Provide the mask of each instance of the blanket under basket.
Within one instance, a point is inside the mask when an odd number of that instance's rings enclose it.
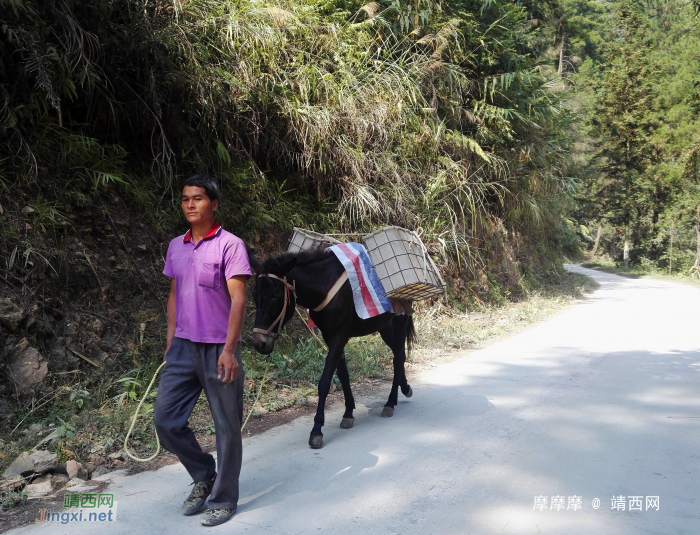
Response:
[[[364,246],[357,243],[352,242],[335,245],[329,248],[336,256],[346,270],[351,285],[356,312],[361,319],[367,319],[391,311],[393,307],[384,290],[371,263],[370,258]]]

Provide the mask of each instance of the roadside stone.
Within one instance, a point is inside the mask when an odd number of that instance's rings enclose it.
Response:
[[[17,476],[25,476],[33,474],[43,474],[57,468],[57,454],[42,450],[30,453],[23,453],[13,461],[3,474],[3,478],[11,478]]]
[[[97,467],[107,464],[107,459],[103,456],[96,453],[91,453],[88,457],[89,461],[95,465]]]
[[[69,481],[69,479],[67,475],[61,474],[53,474],[53,480],[54,490],[58,490],[64,487]]]
[[[65,465],[66,473],[69,479],[73,479],[77,477],[81,468],[82,468],[82,464],[74,460],[68,460]]]
[[[12,351],[9,369],[10,374],[19,387],[24,393],[28,393],[42,382],[45,378],[48,372],[48,367],[47,363],[38,350],[30,345],[28,340],[24,337]]]
[[[24,490],[27,494],[27,499],[34,499],[47,496],[53,493],[54,491],[53,477],[48,474],[38,478],[24,488]]]
[[[0,480],[0,493],[6,494],[13,491],[23,484],[24,480],[23,476],[15,476]]]
[[[91,478],[96,478],[109,473],[111,472],[111,470],[105,466],[101,466],[94,470],[95,471],[91,474]]]
[[[11,331],[15,331],[19,325],[23,317],[22,310],[8,298],[2,298],[0,301],[0,323]]]
[[[18,457],[17,457],[3,473],[3,478],[12,478],[16,476],[27,475],[32,474],[34,466],[27,453],[23,453]]]
[[[108,458],[113,461],[125,461],[127,460],[127,456],[124,450],[123,449],[116,452],[112,453],[108,455]]]
[[[29,456],[34,465],[33,472],[42,474],[54,470],[57,466],[57,454],[44,450],[40,450],[31,453]]]

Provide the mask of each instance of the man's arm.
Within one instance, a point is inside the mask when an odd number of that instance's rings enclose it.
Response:
[[[218,363],[219,378],[224,382],[231,382],[235,380],[239,373],[239,366],[234,354],[238,342],[245,318],[246,304],[246,291],[247,275],[237,275],[226,281],[231,300],[231,308],[228,323],[227,338],[222,352],[219,358]]]
[[[174,278],[171,281],[170,291],[167,303],[167,325],[166,344],[164,356],[164,360],[175,334],[176,328],[176,314],[175,291],[175,286],[176,282]]]

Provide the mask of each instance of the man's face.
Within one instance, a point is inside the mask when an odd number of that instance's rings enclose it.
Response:
[[[204,188],[195,186],[184,186],[182,194],[182,199],[181,203],[182,209],[190,225],[196,225],[213,221],[214,217],[214,213],[218,206],[218,201],[211,201]]]

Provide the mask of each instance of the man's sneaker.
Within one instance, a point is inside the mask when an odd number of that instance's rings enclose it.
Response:
[[[200,521],[203,526],[214,526],[222,524],[230,519],[235,513],[237,509],[207,509],[201,517]]]
[[[199,512],[203,507],[212,490],[216,477],[216,472],[209,481],[194,482],[194,487],[189,496],[184,502],[184,508],[183,515],[193,515]]]

